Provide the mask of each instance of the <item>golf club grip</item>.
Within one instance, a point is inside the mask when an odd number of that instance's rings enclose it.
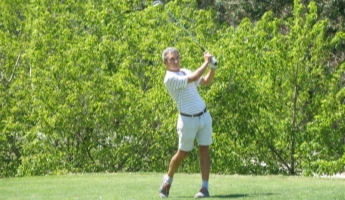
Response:
[[[211,57],[211,60],[212,64],[216,65],[217,67],[218,62],[216,58],[215,57]]]

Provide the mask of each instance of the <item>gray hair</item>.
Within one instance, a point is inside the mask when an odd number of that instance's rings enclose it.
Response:
[[[175,47],[168,47],[163,51],[162,56],[163,62],[166,61],[166,54],[173,52],[177,52],[179,54],[178,48],[177,50]]]

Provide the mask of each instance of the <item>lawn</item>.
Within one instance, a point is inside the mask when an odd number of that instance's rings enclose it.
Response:
[[[111,174],[78,174],[55,176],[11,178],[0,179],[0,200],[85,200],[89,199],[96,200],[143,200],[160,199],[158,195],[158,190],[161,180],[163,174],[153,173],[115,173]],[[274,200],[293,199],[311,199],[326,200],[345,199],[345,179],[286,176],[250,176],[228,175],[218,175],[212,174],[210,178],[209,189],[212,199],[270,199]],[[193,199],[194,194],[200,189],[201,183],[200,174],[187,174],[177,173],[174,178],[174,182],[170,191],[169,199]]]

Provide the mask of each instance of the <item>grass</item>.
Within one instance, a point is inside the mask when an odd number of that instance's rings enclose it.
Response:
[[[112,174],[78,174],[58,176],[11,178],[0,179],[0,200],[85,200],[89,199],[96,200],[149,200],[160,199],[158,195],[158,190],[161,180],[163,174],[153,173],[116,173]],[[316,199],[320,200],[325,199],[330,200],[341,199],[345,199],[345,179],[323,178],[298,177],[288,176],[256,176],[218,175],[212,174],[210,178],[210,189],[211,199],[270,199],[275,200],[294,199]],[[169,199],[193,199],[194,194],[200,189],[201,183],[200,174],[183,174],[179,173],[175,175],[173,185],[171,189]]]

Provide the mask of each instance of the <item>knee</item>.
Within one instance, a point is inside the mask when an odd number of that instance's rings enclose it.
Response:
[[[199,146],[199,151],[201,155],[208,155],[209,153],[209,147],[207,146]]]
[[[179,159],[182,160],[186,159],[188,154],[188,152],[183,151],[179,150],[177,154]]]

